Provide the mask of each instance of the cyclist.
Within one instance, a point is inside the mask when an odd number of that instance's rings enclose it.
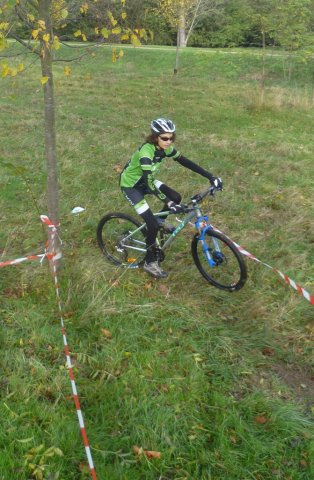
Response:
[[[171,231],[171,226],[165,224],[165,220],[154,216],[145,198],[145,194],[153,194],[165,203],[162,211],[169,211],[173,213],[182,213],[182,207],[180,206],[181,196],[177,191],[155,178],[159,170],[162,163],[165,159],[170,158],[192,171],[197,173],[206,178],[218,189],[222,189],[222,180],[204,169],[187,158],[174,148],[173,144],[176,134],[175,124],[169,119],[159,118],[151,121],[151,132],[147,137],[145,143],[140,146],[125,166],[120,178],[120,186],[123,193],[126,198],[145,222],[147,226],[147,233],[146,242],[147,252],[143,269],[155,278],[164,278],[168,276],[167,272],[162,270],[156,257],[156,247],[155,243],[158,231],[161,226]]]

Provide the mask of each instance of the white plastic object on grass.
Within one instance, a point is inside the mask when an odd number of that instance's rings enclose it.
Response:
[[[85,211],[85,208],[81,207],[78,206],[78,207],[73,208],[71,212],[73,214],[81,213],[81,212]]]

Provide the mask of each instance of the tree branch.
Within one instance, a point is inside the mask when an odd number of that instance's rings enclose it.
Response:
[[[28,43],[22,39],[16,34],[11,32],[11,37],[13,38],[22,45],[33,53],[37,54],[39,57],[40,53],[39,50],[35,49]]]

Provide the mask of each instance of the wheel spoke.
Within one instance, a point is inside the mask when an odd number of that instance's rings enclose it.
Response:
[[[97,239],[100,247],[106,257],[115,263],[127,266],[137,267],[143,262],[146,252],[146,245],[144,231],[139,229],[141,224],[131,217],[124,214],[109,214],[100,221],[97,230]]]
[[[196,235],[193,240],[192,245],[192,252],[193,258],[197,267],[206,280],[215,286],[219,288],[231,291],[240,289],[244,285],[247,275],[245,263],[241,255],[231,241],[217,232],[208,230],[203,241]]]

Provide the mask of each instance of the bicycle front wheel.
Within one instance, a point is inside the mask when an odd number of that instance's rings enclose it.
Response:
[[[199,234],[195,235],[192,241],[191,248],[193,259],[198,269],[205,279],[214,286],[222,290],[233,291],[241,289],[245,283],[247,276],[247,269],[243,257],[231,240],[220,233],[210,229],[205,232],[204,241],[201,241]]]
[[[97,240],[100,248],[105,256],[111,261],[116,264],[135,268],[139,267],[144,261],[146,253],[146,242],[145,238],[146,232],[145,228],[139,229],[143,224],[127,214],[114,212],[108,214],[101,219],[97,228]]]

